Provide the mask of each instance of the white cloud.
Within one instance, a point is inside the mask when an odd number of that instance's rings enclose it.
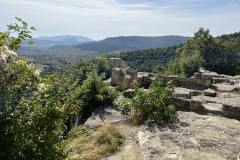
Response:
[[[184,0],[180,3],[176,0],[168,1],[166,0],[157,2],[157,4],[149,1],[141,1],[141,3],[121,3],[116,0],[42,0],[0,0],[0,6],[1,14],[0,21],[2,26],[13,22],[13,17],[18,16],[37,28],[39,30],[34,34],[38,36],[43,35],[61,35],[65,34],[80,35],[96,39],[102,39],[109,36],[132,35],[146,35],[150,36],[167,35],[173,34],[178,35],[192,35],[201,26],[210,28],[210,31],[216,35],[225,33],[238,31],[240,24],[238,18],[240,14],[240,9],[239,5],[230,5],[226,6],[212,7],[211,10],[201,9],[197,0]],[[209,4],[206,0],[201,1],[205,1],[204,5]]]

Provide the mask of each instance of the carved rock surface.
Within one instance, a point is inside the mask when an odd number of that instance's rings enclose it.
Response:
[[[171,159],[182,160],[226,160],[236,160],[238,156],[240,149],[240,122],[237,120],[229,119],[224,117],[211,115],[201,115],[196,113],[190,112],[186,112],[178,111],[179,118],[180,122],[176,123],[169,124],[161,123],[157,124],[152,122],[147,122],[140,126],[138,135],[139,139],[140,150],[141,158],[143,160],[167,160]]]
[[[109,58],[109,59],[113,64],[115,68],[126,68],[128,66],[127,63],[120,58]]]
[[[84,127],[91,128],[96,128],[100,126],[101,125],[106,122],[107,123],[116,123],[121,121],[126,120],[126,117],[118,107],[114,105],[110,106],[105,106],[99,107],[92,113],[91,117],[87,119],[88,120],[84,123]]]

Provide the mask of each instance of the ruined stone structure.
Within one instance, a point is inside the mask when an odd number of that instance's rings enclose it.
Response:
[[[172,97],[172,102],[176,107],[180,109],[193,110],[200,112],[202,112],[218,114],[233,118],[240,119],[240,86],[239,84],[240,80],[240,76],[234,76],[220,75],[214,72],[210,72],[200,68],[199,72],[195,73],[193,77],[187,78],[183,78],[176,76],[163,76],[156,74],[152,74],[143,72],[139,72],[132,70],[127,66],[125,62],[118,58],[116,61],[116,59],[112,60],[117,62],[115,66],[117,67],[112,70],[111,84],[117,86],[117,90],[123,91],[128,90],[123,94],[130,97],[133,92],[129,87],[133,80],[137,80],[140,87],[148,88],[151,84],[154,79],[158,77],[162,81],[163,85],[170,81],[174,82],[176,87],[175,92]]]

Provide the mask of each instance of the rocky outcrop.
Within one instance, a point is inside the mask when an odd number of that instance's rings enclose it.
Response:
[[[110,60],[113,64],[115,68],[127,68],[128,67],[127,63],[120,58],[111,58],[107,59]]]
[[[179,121],[172,121],[168,123],[164,122],[160,123],[156,123],[151,121],[147,121],[136,129],[137,126],[133,126],[125,122],[126,117],[118,106],[119,103],[114,104],[116,105],[97,108],[89,119],[85,122],[84,127],[91,128],[95,128],[106,123],[114,123],[116,127],[121,131],[125,138],[121,151],[115,155],[101,159],[108,160],[113,160],[117,159],[126,160],[133,160],[137,159],[144,160],[199,160],[210,160],[214,159],[219,160],[235,160],[238,158],[240,149],[240,121],[213,114],[201,114],[193,112],[177,111]],[[216,107],[215,103],[206,103],[205,107],[210,109]],[[186,98],[186,94],[183,94],[182,98]],[[218,108],[223,107],[223,105],[219,105]],[[187,93],[187,90],[182,91]],[[215,98],[214,96],[209,98]]]
[[[92,113],[91,117],[87,119],[88,120],[84,123],[84,127],[91,128],[96,128],[100,126],[104,123],[117,123],[121,121],[126,120],[126,117],[116,105],[111,105],[113,106],[105,106],[99,107]]]
[[[132,70],[129,68],[114,68],[112,74],[111,84],[119,86],[117,89],[121,91],[125,91],[123,95],[130,98],[133,94],[133,90],[127,90],[130,86],[130,84],[136,79],[140,87],[147,88],[149,87],[154,79],[159,78],[164,86],[168,81],[173,81],[176,87],[172,97],[171,103],[175,105],[178,109],[182,109],[193,110],[198,112],[211,113],[218,114],[233,118],[240,119],[240,81],[240,76],[234,76],[220,75],[214,72],[210,72],[206,70],[202,69],[195,73],[193,77],[187,78],[183,78],[176,76],[165,76],[143,72],[139,72]]]
[[[211,115],[203,115],[191,112],[186,112],[178,111],[178,114],[180,122],[178,123],[170,123],[168,124],[164,123],[158,124],[150,122],[147,122],[139,127],[139,133],[138,133],[140,149],[140,153],[143,160],[178,160],[182,159],[189,160],[214,160],[212,159],[221,160],[237,160],[240,149],[240,130],[239,126],[240,122],[237,120],[229,119],[224,117]]]

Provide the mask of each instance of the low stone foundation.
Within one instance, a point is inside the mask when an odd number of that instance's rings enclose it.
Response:
[[[130,84],[136,79],[140,87],[147,89],[155,78],[159,78],[162,82],[164,86],[168,81],[173,81],[176,87],[175,92],[172,97],[172,103],[178,108],[186,109],[201,112],[219,114],[224,116],[233,118],[240,119],[240,86],[239,84],[240,80],[240,76],[234,76],[220,75],[216,73],[201,69],[197,72],[192,77],[188,78],[183,78],[176,76],[165,76],[143,72],[137,72],[136,70],[132,70],[128,67],[125,68],[123,66],[128,66],[118,58],[116,66],[121,66],[117,64],[124,64],[122,66],[123,68],[113,68],[112,72],[111,83],[112,85],[117,86],[117,90],[123,91],[127,90],[124,94],[127,97],[131,97],[134,92],[126,89],[130,89]]]

